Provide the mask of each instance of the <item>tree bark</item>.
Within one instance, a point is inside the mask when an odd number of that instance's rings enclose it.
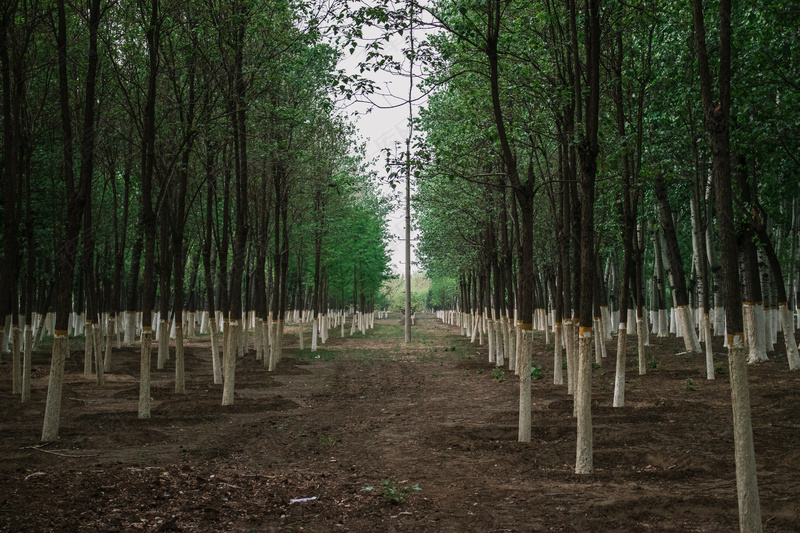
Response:
[[[725,284],[726,318],[729,352],[729,364],[733,417],[736,472],[740,531],[750,533],[762,531],[762,527],[753,442],[748,383],[744,349],[742,344],[743,330],[741,299],[739,285],[738,259],[732,197],[730,153],[731,57],[731,0],[720,0],[720,29],[719,72],[718,76],[719,100],[715,99],[712,92],[714,87],[706,47],[706,34],[702,0],[693,0],[693,18],[701,91],[701,98],[706,129],[711,139],[713,174],[716,195],[717,219]]]

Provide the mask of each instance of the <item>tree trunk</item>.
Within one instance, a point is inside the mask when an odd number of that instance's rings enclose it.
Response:
[[[68,354],[68,344],[67,333],[76,250],[88,190],[91,186],[93,160],[95,148],[95,92],[97,72],[97,36],[100,18],[100,0],[92,0],[89,17],[89,57],[86,81],[83,131],[81,146],[81,163],[78,187],[75,187],[72,145],[72,130],[67,67],[67,34],[65,4],[63,0],[57,0],[57,29],[59,93],[63,142],[63,172],[67,197],[67,213],[65,221],[65,237],[58,249],[57,257],[59,277],[59,292],[55,332],[43,429],[41,440],[47,442],[56,440],[58,436],[65,360]]]
[[[706,47],[706,33],[702,0],[693,0],[694,33],[705,125],[711,140],[714,185],[716,190],[717,219],[725,284],[726,318],[729,352],[729,366],[733,415],[735,459],[740,531],[750,533],[762,531],[762,525],[757,482],[745,354],[742,342],[743,330],[741,299],[739,291],[739,277],[731,182],[729,113],[731,102],[731,0],[720,0],[720,29],[719,77],[717,85],[719,89],[719,100],[713,97],[713,83]]]
[[[661,225],[666,243],[666,253],[670,266],[669,271],[671,288],[676,305],[676,311],[681,322],[683,339],[686,351],[700,353],[701,351],[691,314],[685,275],[681,258],[670,204],[668,200],[664,175],[660,173],[656,175],[655,186],[655,192],[658,201]]]

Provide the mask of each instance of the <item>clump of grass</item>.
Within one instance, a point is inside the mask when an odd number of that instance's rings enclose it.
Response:
[[[685,389],[688,391],[694,391],[695,389],[693,380],[691,378],[687,378],[685,381]]]
[[[401,486],[397,483],[388,479],[381,480],[381,487],[383,491],[383,497],[386,502],[391,505],[398,505],[410,494],[414,491],[421,491],[419,484]],[[372,490],[372,487],[365,487],[361,490]]]
[[[542,378],[542,369],[541,367],[536,365],[532,365],[531,370],[531,379],[534,380],[538,380]]]
[[[492,368],[491,376],[492,378],[497,380],[501,382],[505,381],[506,378],[504,370],[500,367],[498,366],[493,369]]]
[[[717,362],[714,366],[714,371],[715,375],[724,375],[726,372],[726,367],[725,363],[721,362]]]

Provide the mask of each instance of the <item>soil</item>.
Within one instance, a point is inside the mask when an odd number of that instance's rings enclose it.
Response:
[[[112,371],[101,388],[82,374],[82,345],[76,340],[67,363],[59,442],[39,445],[48,377],[48,344],[34,356],[32,402],[23,406],[11,391],[8,355],[0,366],[0,531],[244,531],[453,531],[736,531],[738,526],[729,386],[723,346],[714,345],[720,375],[707,382],[703,355],[684,355],[682,340],[652,338],[647,375],[638,375],[633,342],[628,358],[625,408],[612,408],[615,342],[608,342],[608,356],[593,376],[594,475],[574,475],[576,429],[567,387],[552,385],[552,349],[537,332],[534,360],[544,375],[532,384],[532,443],[517,443],[518,378],[489,364],[486,347],[473,344],[430,314],[418,317],[411,345],[405,346],[399,317],[378,320],[374,330],[341,338],[337,329],[317,353],[297,350],[296,326],[287,327],[287,345],[276,372],[268,373],[252,352],[237,361],[235,405],[221,407],[222,387],[212,383],[208,336],[186,341],[187,394],[174,394],[172,360],[165,370],[153,370],[152,419],[137,420],[139,351],[136,346],[113,351]],[[788,371],[781,336],[770,361],[748,367],[761,506],[765,532],[800,531],[800,412],[800,373]]]

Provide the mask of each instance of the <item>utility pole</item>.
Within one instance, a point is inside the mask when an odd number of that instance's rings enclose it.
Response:
[[[415,12],[414,0],[410,0],[409,5],[409,42],[410,46],[409,65],[408,110],[409,110],[408,135],[406,142],[406,202],[405,227],[405,344],[410,343],[411,337],[411,221],[410,198],[411,163],[411,142],[413,134],[413,104],[414,54],[414,42],[413,31]]]

